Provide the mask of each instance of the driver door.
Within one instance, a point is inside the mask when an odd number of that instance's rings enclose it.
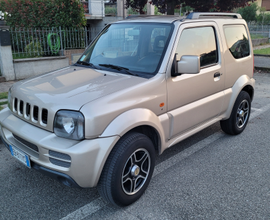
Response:
[[[183,55],[195,55],[200,57],[201,68],[199,74],[182,74],[176,77],[169,76],[167,80],[168,90],[168,112],[170,119],[170,130],[169,139],[186,132],[200,125],[208,122],[218,117],[221,111],[223,102],[223,93],[225,78],[223,73],[225,68],[221,65],[222,61],[222,49],[217,32],[217,27],[214,22],[202,22],[198,27],[198,23],[194,24],[182,25],[181,24],[177,44],[175,47],[175,52],[179,60],[180,60]]]

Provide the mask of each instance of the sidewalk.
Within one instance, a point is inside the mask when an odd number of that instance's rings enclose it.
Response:
[[[7,92],[8,92],[9,88],[17,81],[10,81],[6,82],[1,82],[0,85],[0,93]]]
[[[0,93],[7,92],[8,92],[9,88],[17,81],[9,81],[7,82],[0,82]],[[8,100],[6,99],[0,99],[0,103],[6,102]],[[7,104],[0,104],[0,107],[5,108],[6,106],[7,108]],[[1,111],[1,108],[0,109]]]
[[[264,71],[270,72],[270,55],[269,57],[265,56],[254,56],[254,65],[255,69],[258,69]]]
[[[254,63],[255,69],[258,69],[264,71],[270,72],[270,56],[266,55],[255,55],[254,58]],[[270,44],[266,44],[268,45],[263,45],[254,47],[253,49],[260,49],[269,48],[270,46]]]

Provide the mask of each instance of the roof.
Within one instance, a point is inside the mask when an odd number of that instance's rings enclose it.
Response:
[[[227,13],[213,12],[215,13],[207,12],[195,12],[191,13],[186,17],[167,15],[156,16],[150,15],[132,15],[128,16],[125,20],[120,21],[117,23],[128,22],[148,22],[167,23],[172,23],[178,20],[182,20],[182,21],[186,20],[201,19],[210,19],[223,18],[240,19],[242,18],[240,14],[234,13]]]
[[[208,18],[231,18],[240,19],[243,17],[240,14],[236,13],[230,13],[214,12],[192,12],[194,13],[190,13],[186,18],[187,19],[194,19],[205,18],[203,19]]]
[[[149,22],[166,23],[172,23],[177,20],[180,20],[186,17],[175,16],[169,15],[161,15],[157,16],[151,15],[130,15],[124,20],[118,22],[118,23],[125,22]]]

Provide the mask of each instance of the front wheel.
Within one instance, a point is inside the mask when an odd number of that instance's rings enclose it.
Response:
[[[149,184],[153,171],[155,163],[155,151],[152,141],[146,136],[139,133],[128,133],[120,139],[110,154],[104,166],[98,185],[99,194],[107,201],[115,205],[122,206],[126,206],[134,202],[139,199]]]
[[[248,121],[250,114],[251,106],[251,102],[250,97],[248,93],[244,91],[241,91],[236,100],[229,119],[221,121],[220,122],[221,127],[224,132],[228,134],[235,135],[240,134],[245,128],[248,122]]]

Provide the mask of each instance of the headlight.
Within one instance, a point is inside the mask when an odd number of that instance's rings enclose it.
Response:
[[[79,112],[73,111],[61,110],[57,112],[57,113],[54,120],[54,132],[57,136],[70,139],[76,140],[80,140],[84,139],[84,116]]]

